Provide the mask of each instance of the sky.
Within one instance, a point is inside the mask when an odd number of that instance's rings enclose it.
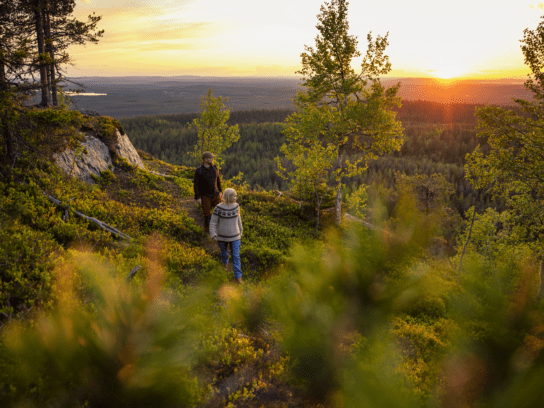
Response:
[[[324,0],[276,0],[272,1],[234,0],[76,0],[75,16],[82,21],[93,12],[103,17],[98,26],[106,31],[98,43],[71,47],[68,51],[75,64],[67,68],[68,76],[167,76],[190,75],[224,77],[247,76],[298,76],[295,72],[301,68],[301,55],[305,45],[315,45],[317,15]],[[389,34],[389,45],[386,51],[392,65],[389,77],[417,77],[486,79],[525,78],[528,73],[520,47],[524,29],[535,29],[544,14],[544,3],[528,0],[389,0],[385,2],[352,0],[348,7],[349,33],[358,37],[360,54],[365,55],[367,45],[366,36],[371,31],[373,36]],[[362,57],[353,61],[354,70],[360,67]]]

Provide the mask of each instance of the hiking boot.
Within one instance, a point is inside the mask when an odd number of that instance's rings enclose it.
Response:
[[[228,271],[228,264],[223,264],[223,263],[221,264],[223,269],[226,271]]]
[[[242,283],[242,279],[240,278],[235,278],[234,277],[233,282],[237,284],[241,284]]]

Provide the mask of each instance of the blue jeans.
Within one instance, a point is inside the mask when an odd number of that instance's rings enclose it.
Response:
[[[233,267],[235,278],[241,278],[242,276],[240,254],[241,240],[231,242],[217,241],[220,248],[220,257],[222,262],[225,266],[228,265],[229,259],[229,255],[227,250],[229,245],[231,247]]]

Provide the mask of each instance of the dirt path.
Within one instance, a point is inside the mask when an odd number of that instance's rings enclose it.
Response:
[[[198,225],[204,230],[204,218],[200,207],[196,203],[193,198],[181,201],[180,206],[183,209],[187,212],[188,216],[192,218],[196,222],[194,223]],[[201,245],[206,252],[218,257],[220,252],[217,243],[209,238],[209,234],[206,233],[202,240]]]

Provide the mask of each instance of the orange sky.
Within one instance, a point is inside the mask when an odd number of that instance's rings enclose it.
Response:
[[[80,20],[94,11],[103,18],[99,26],[107,31],[99,43],[72,47],[69,51],[75,63],[68,71],[69,76],[140,76],[163,75],[236,76],[293,76],[300,67],[300,53],[304,51],[304,45],[314,45],[317,17],[322,0],[278,0],[267,2],[251,0],[87,0],[77,0],[75,14]],[[349,6],[350,33],[359,36],[359,50],[366,52],[366,35],[370,30],[375,35],[389,33],[390,45],[387,50],[393,69],[389,76],[402,77],[462,77],[488,79],[524,77],[529,71],[524,64],[519,42],[525,28],[535,29],[544,11],[544,4],[522,0],[460,0],[456,1],[424,0],[391,0],[387,3],[352,0]],[[353,64],[359,66],[360,59]]]

